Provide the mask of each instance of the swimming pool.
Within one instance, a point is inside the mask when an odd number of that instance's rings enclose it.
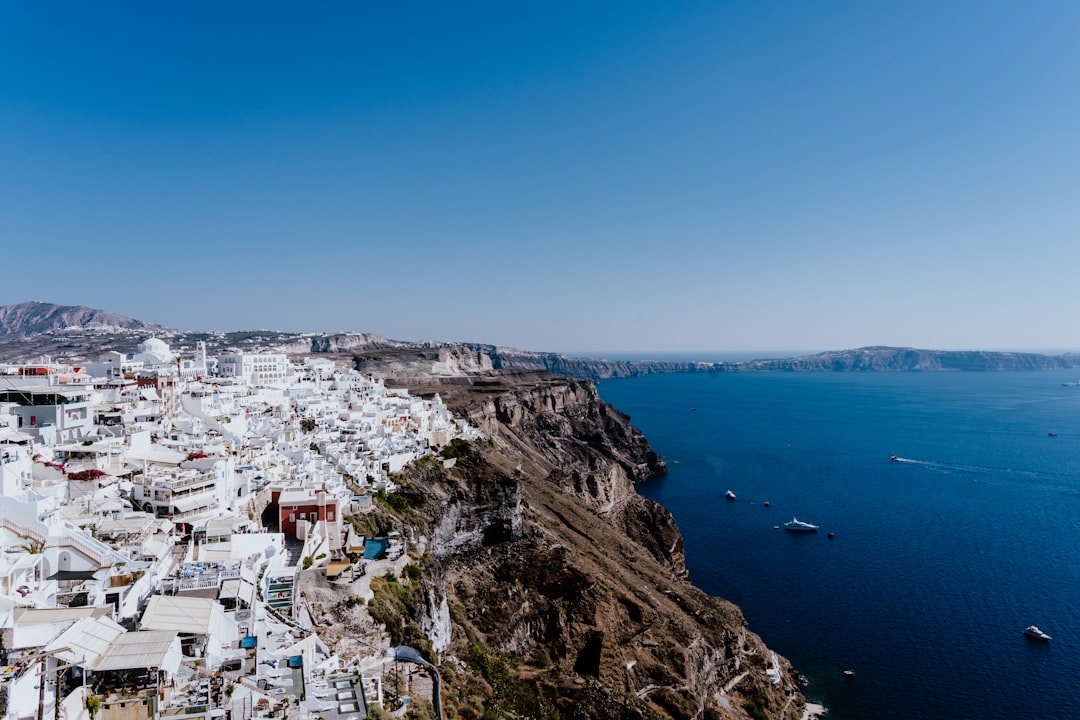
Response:
[[[365,540],[364,551],[363,558],[374,560],[380,559],[385,555],[390,542],[385,538],[369,538]]]

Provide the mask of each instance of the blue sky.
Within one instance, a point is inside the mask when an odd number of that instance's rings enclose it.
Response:
[[[34,300],[92,306],[186,329],[362,330],[410,340],[471,340],[558,351],[834,349],[879,344],[942,348],[1080,348],[1069,319],[1080,304],[1080,4],[1073,2],[622,2],[373,3],[5,3],[0,6],[0,238],[5,255],[0,304]]]

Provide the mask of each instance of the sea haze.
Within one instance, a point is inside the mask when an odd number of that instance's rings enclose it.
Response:
[[[1080,388],[1062,385],[1078,379],[1076,370],[991,373],[769,373],[657,375],[599,382],[601,397],[629,415],[668,463],[669,475],[639,485],[639,492],[671,509],[686,539],[686,557],[693,581],[704,590],[739,604],[752,628],[810,679],[806,695],[827,705],[834,720],[910,718],[1080,718]],[[794,517],[821,525],[816,534],[792,534],[780,528]],[[1035,623],[1054,637],[1048,646],[1025,639],[1021,631]]]

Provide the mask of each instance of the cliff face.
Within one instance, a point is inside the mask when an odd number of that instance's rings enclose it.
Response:
[[[444,701],[460,717],[625,718],[696,718],[709,711],[711,718],[799,717],[804,703],[787,662],[782,660],[780,684],[771,684],[766,674],[770,653],[733,605],[700,592],[686,578],[682,538],[669,512],[635,493],[633,482],[664,471],[664,464],[626,417],[601,401],[590,383],[525,373],[441,385],[446,403],[486,433],[488,441],[449,448],[453,466],[430,461],[413,464],[403,475],[401,492],[410,508],[407,518],[427,540],[423,587],[414,620],[436,649],[463,660],[444,687]]]
[[[669,361],[646,360],[614,361],[598,358],[571,357],[555,353],[530,352],[501,346],[463,343],[426,347],[399,348],[392,354],[368,353],[357,365],[399,378],[416,377],[439,356],[455,356],[464,359],[463,367],[477,373],[483,368],[516,373],[545,371],[561,376],[592,380],[632,377],[661,373],[803,372],[991,371],[1040,370],[1080,367],[1080,354],[1048,355],[1033,353],[969,351],[947,351],[889,347],[870,347],[821,353],[791,358],[750,360],[737,362]]]

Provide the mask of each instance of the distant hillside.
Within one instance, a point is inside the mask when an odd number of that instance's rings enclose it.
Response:
[[[740,363],[722,363],[722,367],[735,365],[737,370],[794,371],[988,371],[1047,370],[1080,367],[1080,355],[1073,354],[1055,355],[1019,352],[987,351],[956,351],[874,346],[848,350],[832,351],[790,359],[757,360]]]
[[[556,356],[547,360],[554,371],[591,379],[602,379],[610,377],[628,377],[658,373],[708,372],[713,373],[748,372],[813,372],[992,371],[1047,370],[1080,367],[1080,354],[1050,355],[1033,353],[986,351],[951,351],[876,346],[827,352],[794,358],[753,360],[738,362],[680,362],[646,361],[612,362]]]
[[[175,347],[192,346],[204,340],[212,351],[235,346],[251,351],[274,348],[298,355],[319,354],[353,357],[354,367],[402,379],[436,374],[441,377],[477,375],[492,371],[545,372],[578,379],[597,380],[662,373],[807,372],[992,371],[1080,368],[1080,354],[1056,355],[1014,352],[952,351],[880,346],[825,352],[801,357],[733,362],[681,361],[611,361],[600,358],[585,358],[478,343],[398,341],[370,333],[288,333],[268,330],[220,333],[180,331],[102,310],[37,302],[0,306],[0,362],[46,355],[78,359],[94,357],[107,350],[134,351],[136,341],[154,334],[165,338]]]
[[[141,331],[150,333],[168,329],[163,326],[144,322],[114,313],[81,306],[62,306],[54,304],[31,301],[12,305],[0,306],[0,339],[6,340],[24,338],[64,330],[78,329],[96,331],[113,331],[120,330]]]
[[[662,373],[804,372],[1003,371],[1080,368],[1080,354],[1051,355],[1014,352],[950,351],[878,346],[827,352],[794,358],[753,360],[740,362],[638,361],[611,361],[599,358],[577,358],[554,353],[534,352],[477,343],[455,344],[440,344],[444,351],[442,355],[425,354],[423,346],[390,353],[354,351],[356,367],[400,377],[408,377],[418,374],[420,368],[437,362],[443,373],[450,367],[445,353],[457,348],[458,362],[454,365],[467,375],[483,365],[495,370],[528,371],[545,370],[561,376],[593,380],[639,376]]]

